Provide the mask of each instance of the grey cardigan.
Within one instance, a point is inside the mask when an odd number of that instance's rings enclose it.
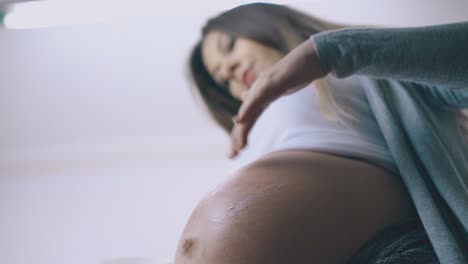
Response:
[[[458,23],[425,27],[380,29],[350,29],[322,32],[311,37],[316,47],[320,63],[325,72],[329,72],[339,78],[354,74],[361,75],[360,80],[393,157],[438,257],[441,264],[468,264],[468,148],[456,126],[455,110],[468,107],[468,22]]]

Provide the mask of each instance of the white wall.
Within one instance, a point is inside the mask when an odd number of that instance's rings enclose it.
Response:
[[[185,76],[185,63],[188,51],[197,38],[202,22],[219,10],[247,1],[205,1],[189,4],[172,0],[166,15],[162,10],[154,17],[77,26],[14,31],[0,31],[0,232],[0,263],[10,264],[161,263],[172,257],[178,237],[189,214],[202,195],[226,177],[228,138],[203,115],[203,110],[193,102]],[[404,25],[420,25],[468,20],[468,1],[414,0],[346,1],[316,0],[297,2],[293,5],[323,17],[345,23]]]

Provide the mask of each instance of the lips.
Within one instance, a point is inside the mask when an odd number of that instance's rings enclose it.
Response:
[[[249,87],[251,86],[255,79],[255,77],[250,67],[249,69],[245,71],[242,77],[242,80],[245,85]]]

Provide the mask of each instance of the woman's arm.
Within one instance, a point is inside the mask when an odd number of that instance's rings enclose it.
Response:
[[[330,72],[337,77],[346,77],[353,74],[360,74],[375,78],[399,80],[434,85],[440,85],[452,88],[468,88],[468,22],[423,27],[409,28],[375,29],[348,29],[323,32],[310,37],[314,43],[321,67],[324,72]]]
[[[270,103],[286,93],[294,91],[319,78],[331,73],[338,77],[344,77],[354,74],[360,74],[382,79],[393,79],[430,85],[439,88],[468,88],[468,22],[426,27],[391,29],[349,29],[323,32],[311,37],[315,45],[308,40],[301,44],[290,52],[274,65],[261,74],[248,91],[243,94],[243,102],[237,115],[234,119],[235,125],[231,135],[232,157],[236,155],[246,144],[249,131],[257,118]]]

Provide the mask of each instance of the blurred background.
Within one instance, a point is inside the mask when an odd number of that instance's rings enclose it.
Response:
[[[223,131],[214,125],[192,95],[187,76],[186,60],[192,45],[198,40],[201,27],[207,19],[226,9],[252,1],[197,0],[143,1],[86,1],[0,1],[0,264],[163,264],[171,262],[178,238],[191,211],[204,194],[228,177],[229,160],[225,158],[230,143]],[[289,5],[305,12],[340,23],[397,26],[417,26],[468,20],[468,0],[321,0],[299,1],[269,1]]]

